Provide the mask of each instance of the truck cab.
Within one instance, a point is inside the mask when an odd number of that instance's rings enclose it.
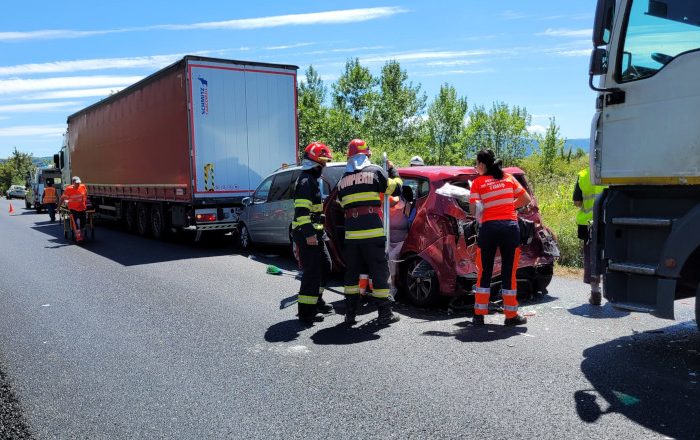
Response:
[[[602,276],[605,297],[618,308],[651,313],[661,318],[674,319],[674,300],[700,296],[700,146],[700,80],[700,3],[695,0],[599,0],[595,19],[590,70],[590,85],[598,94],[591,132],[590,165],[593,183],[609,186],[596,201],[592,231],[595,272]],[[696,300],[696,314],[700,300]]]
[[[25,197],[25,206],[28,210],[34,208],[37,212],[41,212],[45,208],[42,204],[42,200],[45,186],[48,179],[52,180],[59,197],[62,189],[62,175],[60,169],[53,167],[39,167],[31,171],[28,177],[27,188],[27,193]]]

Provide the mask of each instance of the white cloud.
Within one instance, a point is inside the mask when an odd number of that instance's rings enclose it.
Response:
[[[0,105],[0,113],[45,111],[48,110],[62,109],[66,107],[74,107],[79,106],[82,104],[77,101],[68,101],[64,102],[48,102],[44,103],[22,104]]]
[[[47,136],[58,137],[62,136],[66,129],[65,125],[25,125],[23,126],[0,127],[0,137],[34,136]]]
[[[517,11],[513,10],[506,10],[501,13],[498,15],[502,18],[509,20],[517,20],[525,18],[529,17],[528,16],[527,14]]]
[[[100,35],[123,32],[127,32],[136,29],[116,29],[114,30],[80,31],[70,30],[43,30],[23,32],[0,32],[0,42],[6,42],[30,40],[63,39],[79,38]]]
[[[306,43],[299,43],[287,45],[274,46],[270,46],[265,48],[267,50],[282,50],[301,47],[309,46],[314,44],[316,43],[312,43],[308,42]]]
[[[41,79],[14,79],[0,80],[0,95],[7,94],[62,89],[102,87],[122,87],[136,82],[144,78],[142,76],[75,76],[73,77],[61,77]]]
[[[489,68],[488,69],[468,70],[464,70],[460,69],[456,70],[442,70],[434,72],[428,72],[418,73],[413,76],[420,77],[428,77],[448,75],[470,75],[477,74],[490,73],[495,71],[495,69]]]
[[[569,49],[571,50],[563,49],[550,49],[552,50],[547,50],[547,54],[548,53],[555,55],[570,57],[587,57],[591,55],[591,49]]]
[[[546,130],[545,126],[539,125],[533,125],[527,127],[527,131],[531,134],[536,134],[541,135],[545,134]]]
[[[365,63],[376,62],[383,62],[388,60],[405,61],[417,61],[435,59],[448,59],[461,57],[486,55],[496,53],[492,50],[472,50],[470,51],[426,51],[407,53],[401,53],[386,55],[360,58],[360,61]]]
[[[431,66],[451,66],[470,65],[477,64],[483,62],[482,60],[454,60],[450,61],[437,61],[426,63],[426,65]]]
[[[172,63],[183,57],[185,54],[171,54],[169,55],[162,55],[135,57],[115,58],[108,58],[64,61],[60,61],[36,64],[26,64],[4,67],[0,67],[0,75],[19,75],[86,71],[110,69],[144,68],[155,69],[159,69]]]
[[[312,51],[303,53],[305,55],[321,55],[331,53],[337,53],[356,52],[368,50],[372,50],[385,49],[388,47],[386,46],[367,46],[365,47],[339,48],[333,49]]]
[[[183,25],[166,25],[152,26],[153,29],[182,30],[205,29],[250,29],[319,24],[336,24],[368,21],[407,12],[407,10],[397,7],[376,7],[370,8],[340,10],[312,13],[283,15],[244,19],[237,19],[225,21],[199,23]]]
[[[111,93],[120,91],[122,87],[117,87],[113,88],[98,88],[84,89],[62,90],[46,92],[25,96],[21,99],[30,100],[38,100],[61,99],[96,97],[105,97],[111,94]]]
[[[557,29],[549,28],[543,32],[535,34],[541,36],[564,37],[577,37],[592,36],[592,29],[579,29],[575,30],[569,29]]]

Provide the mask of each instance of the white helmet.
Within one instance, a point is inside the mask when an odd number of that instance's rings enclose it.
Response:
[[[410,159],[409,164],[411,166],[424,166],[425,164],[422,158],[421,157],[416,155],[417,156],[414,156]]]

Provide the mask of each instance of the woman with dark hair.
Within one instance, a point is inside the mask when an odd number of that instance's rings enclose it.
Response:
[[[496,159],[493,150],[482,150],[477,154],[476,169],[480,175],[471,183],[470,208],[472,213],[476,212],[477,203],[481,203],[483,211],[480,220],[480,226],[477,238],[477,255],[476,262],[478,270],[477,282],[475,286],[475,315],[473,321],[473,325],[484,325],[484,316],[488,313],[490,288],[496,251],[500,249],[501,261],[502,294],[506,326],[522,325],[527,322],[526,318],[518,314],[517,289],[516,273],[520,254],[519,244],[520,238],[516,209],[530,204],[531,198],[515,178],[501,169],[502,162]]]

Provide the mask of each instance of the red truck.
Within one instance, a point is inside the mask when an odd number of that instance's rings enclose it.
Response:
[[[200,234],[204,231],[228,231],[235,229],[242,198],[250,195],[265,176],[281,165],[297,163],[298,134],[297,119],[296,66],[185,56],[183,59],[108,97],[68,117],[64,146],[58,158],[65,182],[70,182],[70,176],[79,176],[88,188],[90,200],[99,217],[124,222],[131,231],[160,238],[170,230],[190,230]]]

